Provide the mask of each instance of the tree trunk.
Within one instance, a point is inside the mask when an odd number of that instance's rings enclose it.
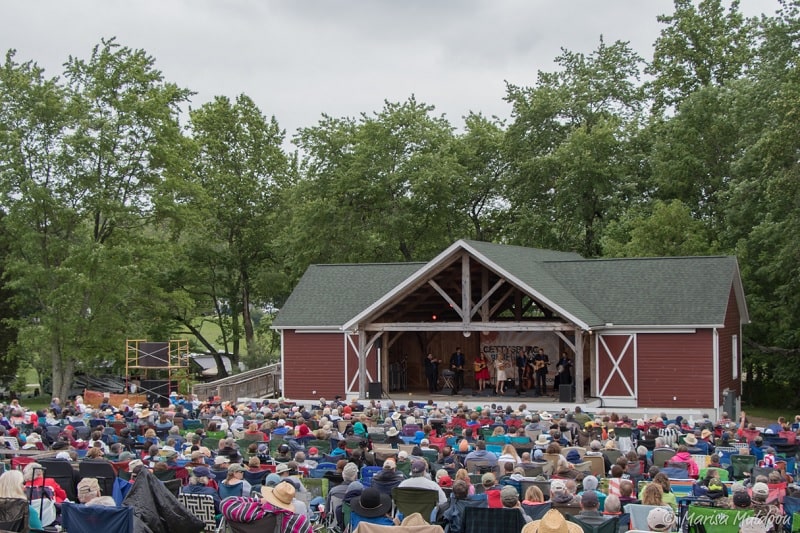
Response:
[[[179,317],[175,317],[179,319],[207,350],[211,354],[215,361],[217,368],[217,378],[219,379],[229,376],[219,353],[210,342],[208,342],[198,329],[193,326],[190,322],[182,320]]]
[[[54,341],[51,347],[52,379],[52,395],[61,398],[64,402],[68,397],[69,393],[74,376],[74,361],[70,360],[64,360],[60,351],[58,342]]]
[[[248,355],[252,358],[257,354],[258,348],[255,342],[254,331],[250,309],[249,288],[249,280],[247,272],[243,270],[242,275],[242,300],[243,304],[242,315],[243,326],[244,330],[247,350]]]

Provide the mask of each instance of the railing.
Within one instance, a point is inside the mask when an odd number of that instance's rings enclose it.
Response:
[[[280,363],[265,367],[251,370],[207,383],[193,385],[193,393],[197,395],[199,399],[203,400],[213,396],[218,396],[223,400],[236,401],[240,398],[267,398],[272,397],[279,391]]]

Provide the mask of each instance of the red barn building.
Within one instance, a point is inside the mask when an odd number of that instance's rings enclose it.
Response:
[[[535,346],[545,347],[552,361],[565,351],[574,364],[575,402],[582,403],[593,397],[606,407],[721,410],[725,393],[738,398],[741,392],[741,326],[749,321],[737,261],[733,256],[612,259],[584,259],[577,254],[464,240],[456,242],[428,263],[313,265],[308,269],[273,323],[282,338],[283,394],[291,399],[343,396],[366,398],[371,384],[380,383],[383,390],[425,391],[423,360],[428,351],[446,361],[458,346],[468,357],[466,384],[473,382],[472,361],[480,350],[493,358],[512,357]]]

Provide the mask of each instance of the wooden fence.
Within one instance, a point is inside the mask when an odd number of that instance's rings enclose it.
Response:
[[[193,385],[193,393],[197,395],[199,399],[204,400],[213,396],[218,396],[223,400],[229,400],[235,402],[241,398],[268,398],[273,397],[279,392],[280,364],[274,364],[266,367],[250,370],[211,382]]]

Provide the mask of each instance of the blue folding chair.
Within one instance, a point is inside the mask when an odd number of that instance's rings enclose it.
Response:
[[[372,477],[376,474],[382,470],[382,467],[374,466],[363,466],[360,473],[361,477],[361,481],[362,485],[366,488],[371,487],[372,483]]]
[[[115,507],[89,506],[64,502],[61,509],[62,521],[63,528],[70,533],[96,533],[100,531],[113,531],[119,533],[134,533],[134,507]]]

